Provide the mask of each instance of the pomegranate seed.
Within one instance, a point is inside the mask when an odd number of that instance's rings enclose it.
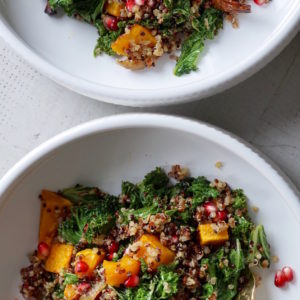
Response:
[[[145,4],[145,0],[135,0],[135,4],[139,6],[141,6]]]
[[[132,12],[133,8],[133,7],[135,4],[135,0],[127,0],[126,3],[126,9],[130,12]]]
[[[84,294],[85,293],[91,288],[91,284],[86,282],[83,282],[79,284],[77,288],[77,289],[80,294]]]
[[[78,273],[83,273],[87,272],[89,268],[88,264],[83,261],[80,261],[76,263],[75,268],[75,272]]]
[[[105,27],[109,30],[115,31],[118,30],[118,23],[117,18],[112,16],[106,15],[104,18],[104,23]]]
[[[114,253],[108,253],[106,258],[107,258],[108,261],[112,261],[114,256]]]
[[[262,5],[267,3],[269,1],[267,0],[254,0],[254,1],[257,5],[262,6]]]
[[[275,277],[274,282],[275,286],[279,287],[283,287],[284,286],[286,281],[285,282],[285,277],[284,273],[280,270],[278,270],[275,275]]]
[[[132,275],[128,277],[124,284],[126,288],[135,287],[139,284],[139,276],[135,275]]]
[[[114,253],[118,251],[119,247],[118,243],[114,241],[113,241],[108,248],[109,253]]]
[[[172,235],[171,240],[172,243],[178,243],[179,239],[177,235]]]
[[[210,202],[205,202],[203,206],[204,206],[206,216],[209,216],[212,212],[216,212],[217,210],[217,209],[214,203]]]
[[[291,267],[286,266],[282,268],[282,272],[284,276],[285,281],[289,282],[292,281],[294,276],[293,275],[293,271]]]
[[[148,6],[153,7],[154,7],[156,3],[155,4],[155,0],[148,0]]]
[[[41,256],[46,257],[48,256],[50,252],[50,248],[47,243],[43,242],[41,242],[40,244],[39,242],[38,248],[38,252]]]
[[[216,218],[218,221],[222,221],[226,220],[227,216],[227,212],[225,210],[223,211],[217,211],[216,216]]]

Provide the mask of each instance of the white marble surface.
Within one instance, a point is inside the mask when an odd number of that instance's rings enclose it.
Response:
[[[300,185],[300,33],[292,42],[277,58],[261,71],[249,79],[235,87],[221,94],[196,102],[185,105],[148,109],[128,108],[106,104],[76,94],[61,87],[43,76],[12,51],[0,37],[0,179],[11,166],[32,149],[51,137],[68,128],[86,121],[113,114],[136,111],[159,112],[186,116],[205,121],[223,128],[239,136],[249,142],[273,160],[291,179],[299,189]]]

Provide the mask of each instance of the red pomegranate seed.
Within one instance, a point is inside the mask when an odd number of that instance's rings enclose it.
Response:
[[[91,288],[91,284],[86,282],[83,282],[79,284],[77,288],[77,289],[80,294],[84,294],[85,293]]]
[[[206,216],[209,216],[212,212],[216,212],[217,210],[217,209],[214,203],[210,202],[205,202],[203,206],[204,206]]]
[[[135,287],[139,284],[139,276],[135,275],[132,275],[128,277],[124,284],[126,288]]]
[[[126,3],[126,7],[129,12],[132,12],[133,8],[133,7],[135,4],[135,0],[127,0]]]
[[[217,221],[225,221],[227,217],[227,213],[224,209],[224,211],[217,211],[216,216]]]
[[[293,271],[291,267],[286,266],[282,268],[282,272],[284,276],[285,281],[289,282],[292,281],[294,276],[293,275]]]
[[[46,257],[48,256],[50,252],[50,248],[47,243],[43,242],[41,242],[40,244],[39,242],[38,248],[38,252],[41,256]]]
[[[269,1],[267,0],[254,0],[254,1],[257,5],[262,6],[262,5],[267,3]]]
[[[75,268],[75,272],[78,273],[83,273],[87,272],[89,268],[88,264],[83,261],[80,261],[76,263]]]
[[[108,253],[106,257],[108,261],[112,261],[114,256],[114,253]]]
[[[118,243],[114,241],[113,241],[108,248],[109,253],[114,253],[118,251],[119,247]]]
[[[145,0],[135,0],[135,4],[139,6],[141,6],[145,4]]]
[[[275,277],[274,282],[275,286],[279,287],[283,287],[284,286],[286,281],[285,282],[285,277],[284,273],[280,270],[278,270],[275,275]]]
[[[179,239],[177,235],[173,234],[175,235],[172,235],[171,240],[172,243],[178,243]]]
[[[104,18],[104,23],[105,27],[109,30],[114,31],[118,30],[118,23],[117,18],[112,16],[106,15]]]

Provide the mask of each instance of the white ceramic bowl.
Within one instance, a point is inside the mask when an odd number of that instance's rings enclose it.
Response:
[[[136,106],[145,106],[162,105],[183,102],[208,96],[221,91],[238,83],[257,71],[270,61],[288,43],[299,28],[300,10],[300,0],[273,0],[268,5],[261,7],[254,4],[252,0],[248,0],[252,5],[252,14],[239,14],[240,29],[236,30],[226,21],[225,27],[214,40],[207,43],[198,65],[198,71],[179,78],[172,74],[175,62],[166,56],[158,62],[155,69],[133,72],[122,68],[116,64],[114,58],[104,55],[95,59],[92,54],[97,38],[97,31],[91,26],[67,17],[50,17],[43,13],[46,0],[0,0],[0,33],[9,43],[16,50],[38,69],[60,84],[84,95],[100,100],[123,105]]]
[[[50,140],[29,154],[10,171],[0,182],[0,235],[1,245],[0,268],[0,299],[18,299],[19,269],[28,264],[27,256],[37,245],[40,205],[37,197],[42,188],[55,190],[79,183],[99,186],[106,192],[119,193],[122,180],[140,181],[144,174],[159,165],[169,170],[171,165],[178,163],[190,168],[192,175],[205,175],[210,179],[219,178],[229,182],[233,188],[242,187],[249,197],[250,205],[259,206],[259,212],[253,216],[255,222],[264,224],[274,254],[279,255],[280,263],[272,267],[270,271],[262,271],[263,285],[258,288],[257,299],[264,300],[270,299],[274,300],[283,299],[298,300],[300,287],[297,277],[294,283],[284,290],[277,289],[273,284],[274,272],[279,266],[290,265],[300,275],[300,242],[299,238],[300,228],[300,204],[295,192],[275,170],[251,149],[226,133],[205,124],[180,118],[161,115],[141,114],[130,114],[100,119],[74,128]],[[220,171],[215,166],[215,161],[222,161],[225,165]]]

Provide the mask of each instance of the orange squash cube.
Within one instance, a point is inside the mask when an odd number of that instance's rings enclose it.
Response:
[[[121,9],[124,9],[125,7],[124,3],[119,3],[121,2],[113,1],[115,2],[107,3],[106,8],[106,12],[111,15],[117,17],[119,17],[121,13]]]
[[[215,232],[212,225],[214,224],[202,224],[198,226],[199,235],[200,239],[200,244],[203,245],[214,245],[223,243],[229,240],[228,230],[226,227],[226,230],[218,232]]]
[[[60,273],[63,269],[67,269],[69,267],[74,247],[72,245],[62,244],[53,244],[51,248],[50,254],[45,264],[45,270],[49,272],[56,273]]]
[[[124,255],[120,261],[116,262],[104,260],[103,265],[105,272],[106,283],[109,285],[118,287],[125,282],[129,275],[136,275],[139,273],[140,269],[140,262],[133,259],[126,255]]]
[[[77,273],[77,275],[80,279],[81,278],[88,276],[92,276],[93,274],[93,272],[98,265],[104,260],[105,254],[104,250],[96,248],[92,249],[85,249],[81,251],[76,254],[76,259],[80,260],[86,263],[89,267],[88,271],[84,273]]]
[[[130,44],[133,43],[140,45],[145,45],[148,47],[154,47],[156,43],[156,39],[155,38],[148,29],[140,25],[136,24],[131,27],[129,33],[125,33],[118,37],[118,38],[111,46],[112,50],[118,54],[119,55],[127,56],[126,50],[130,49]]]
[[[44,242],[51,247],[51,243],[56,233],[58,226],[58,218],[62,215],[62,211],[65,207],[69,207],[73,204],[70,201],[64,198],[53,192],[47,190],[43,190],[41,194],[41,211],[40,216],[39,239],[39,243]]]
[[[77,292],[76,286],[72,284],[69,284],[68,286],[67,284],[64,290],[64,296],[66,300],[75,300],[79,294]]]
[[[160,265],[166,265],[170,263],[174,260],[175,256],[175,253],[160,243],[159,239],[156,236],[148,234],[143,234],[139,241],[143,244],[142,245],[138,251],[137,254],[138,257],[143,259],[146,263],[152,270],[156,270]],[[158,255],[159,260],[158,262],[155,256],[156,252]]]

